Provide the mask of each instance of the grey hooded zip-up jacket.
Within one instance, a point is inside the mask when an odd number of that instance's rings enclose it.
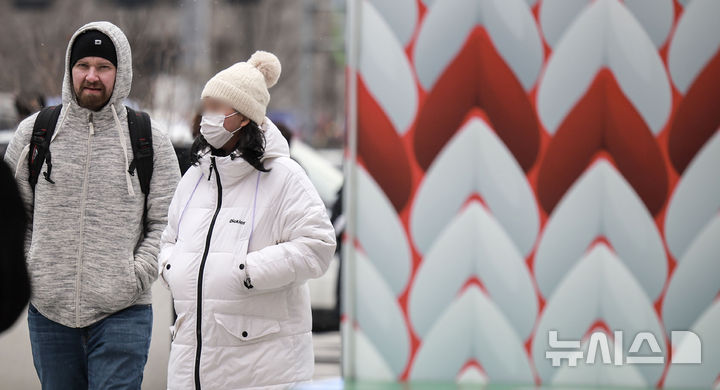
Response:
[[[47,318],[69,327],[85,327],[131,305],[151,303],[150,287],[157,277],[157,259],[161,234],[167,223],[167,212],[180,175],[177,160],[169,139],[152,123],[154,167],[147,203],[147,232],[142,235],[144,198],[137,175],[128,174],[128,164],[134,158],[127,123],[127,114],[123,102],[130,92],[132,77],[132,64],[130,47],[126,37],[118,27],[108,22],[95,22],[81,27],[72,37],[67,47],[62,93],[63,106],[50,147],[52,159],[51,183],[41,175],[36,186],[34,199],[28,180],[28,147],[36,114],[21,122],[6,152],[5,160],[13,169],[30,218],[26,243],[27,262],[32,284],[32,304]],[[113,40],[117,53],[117,74],[113,93],[108,103],[98,112],[79,107],[73,92],[69,62],[71,45],[80,33],[92,29],[101,31]]]

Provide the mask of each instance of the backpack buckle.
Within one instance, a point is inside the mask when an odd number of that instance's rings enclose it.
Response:
[[[150,142],[145,138],[139,138],[138,141],[138,154],[137,158],[146,158],[151,156],[152,154],[152,147]]]

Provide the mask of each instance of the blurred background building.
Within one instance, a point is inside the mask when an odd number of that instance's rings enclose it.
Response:
[[[220,70],[240,61],[244,61],[257,49],[274,52],[284,65],[280,82],[271,90],[272,98],[269,109],[270,114],[286,123],[301,139],[315,147],[341,147],[343,139],[344,111],[344,16],[345,2],[340,0],[222,0],[208,1],[174,0],[13,0],[0,2],[0,48],[4,70],[0,75],[0,92],[17,96],[43,96],[50,105],[59,101],[65,51],[69,39],[75,30],[87,21],[106,20],[113,22],[126,32],[133,51],[134,78],[130,98],[135,105],[154,114],[154,118],[166,122],[174,140],[190,140],[187,131],[197,110],[199,94],[206,80]],[[0,128],[10,128],[13,118],[0,101]],[[9,95],[0,95],[5,102]]]

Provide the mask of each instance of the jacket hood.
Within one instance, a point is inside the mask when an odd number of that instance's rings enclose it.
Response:
[[[269,158],[282,157],[290,157],[289,144],[275,124],[270,119],[266,118],[262,127],[266,140],[265,151],[262,160]]]
[[[122,106],[123,102],[129,95],[131,89],[132,79],[132,59],[130,45],[125,35],[120,28],[109,22],[102,21],[89,23],[83,26],[76,31],[71,38],[66,49],[65,64],[65,71],[62,90],[62,101],[64,106],[82,109],[77,103],[73,89],[72,78],[72,73],[70,65],[71,48],[79,35],[88,30],[97,30],[108,36],[112,41],[116,49],[117,59],[117,70],[114,88],[109,101],[100,111],[102,112],[108,110],[111,105]]]

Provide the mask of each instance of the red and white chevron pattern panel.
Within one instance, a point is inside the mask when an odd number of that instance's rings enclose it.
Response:
[[[389,381],[439,381],[554,385],[583,384],[613,386],[720,388],[720,88],[720,0],[353,0],[360,24],[352,38],[358,46],[358,62],[347,70],[358,86],[349,100],[357,103],[357,158],[353,161],[354,185],[346,187],[357,212],[348,257],[345,295],[355,303],[343,317],[344,342],[353,344],[344,357],[351,379]],[[583,359],[575,366],[553,366],[547,356],[550,331],[556,331],[561,340],[578,340],[586,356],[591,335],[603,331],[610,341],[610,355],[628,356],[635,335],[646,331],[654,336],[664,361],[659,364],[591,364]],[[687,346],[670,336],[674,330],[695,332],[702,342],[702,364],[672,364],[671,356]],[[622,340],[614,340],[616,330],[624,333]]]

